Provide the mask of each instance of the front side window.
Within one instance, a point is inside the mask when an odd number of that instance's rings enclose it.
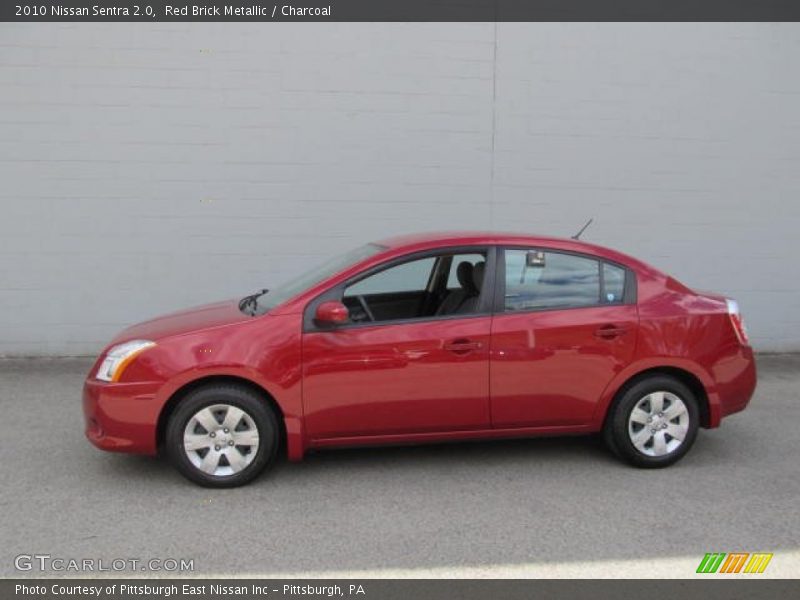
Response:
[[[447,253],[424,257],[391,266],[346,286],[341,300],[348,307],[351,323],[391,321],[473,314],[477,312],[486,264],[486,252],[474,252],[467,254]]]
[[[409,262],[381,271],[374,275],[362,280],[347,288],[345,296],[389,294],[423,292],[427,286],[435,260],[431,257]]]
[[[461,285],[458,274],[458,266],[464,262],[471,264],[473,268],[481,263],[485,265],[486,256],[483,254],[475,253],[471,254],[454,255],[450,262],[449,267],[449,272],[447,282],[447,290],[457,290]]]
[[[505,311],[516,311],[571,308],[620,303],[624,300],[625,272],[623,268],[588,257],[565,253],[533,249],[527,250],[511,249],[505,251]]]

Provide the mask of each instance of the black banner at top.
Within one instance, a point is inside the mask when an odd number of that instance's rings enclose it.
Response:
[[[530,21],[593,22],[642,21],[800,21],[800,0],[295,0],[284,2],[273,0],[193,0],[176,0],[168,2],[157,0],[30,0],[1,0],[0,5],[0,21],[15,22],[94,22],[127,21],[135,22],[210,21],[248,22],[261,21],[349,21],[417,22],[434,21]]]

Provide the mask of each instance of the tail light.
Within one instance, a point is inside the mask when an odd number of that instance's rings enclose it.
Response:
[[[748,345],[749,341],[746,328],[737,302],[731,299],[726,299],[727,307],[730,320],[739,340],[742,345]]]

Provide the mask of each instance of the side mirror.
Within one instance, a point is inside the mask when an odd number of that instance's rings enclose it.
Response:
[[[344,304],[338,301],[327,301],[320,304],[316,310],[314,320],[321,325],[338,325],[349,321],[349,310]]]

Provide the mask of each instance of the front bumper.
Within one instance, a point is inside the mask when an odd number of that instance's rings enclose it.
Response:
[[[85,424],[85,434],[88,440],[102,450],[154,455],[157,451],[157,427],[158,419],[163,403],[156,398],[160,383],[110,383],[89,378],[85,381],[83,392],[83,408]]]

